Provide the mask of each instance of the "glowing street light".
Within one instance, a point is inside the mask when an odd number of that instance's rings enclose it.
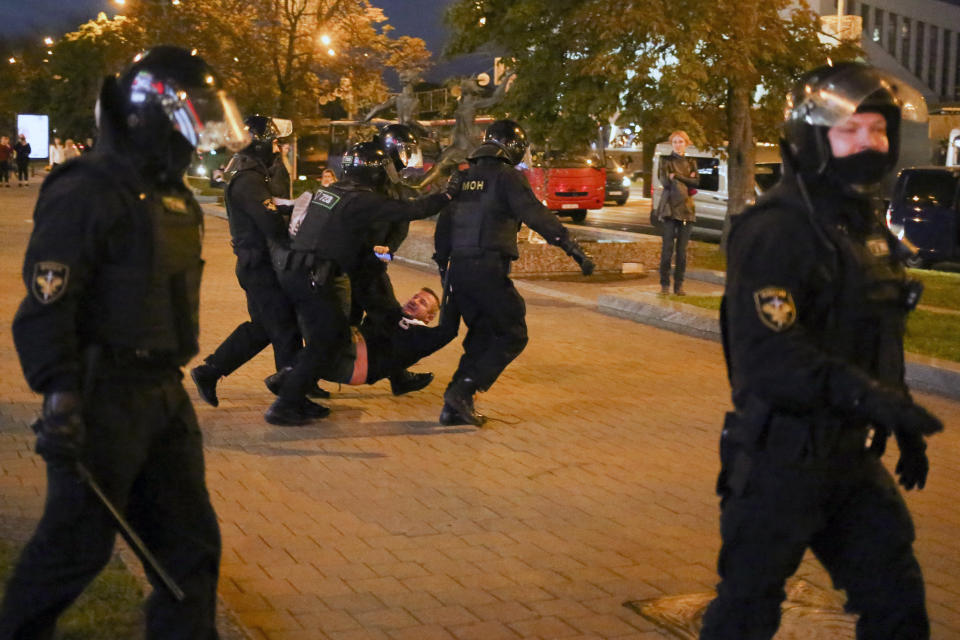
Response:
[[[331,39],[328,34],[323,34],[320,39],[322,44],[326,46],[331,44]]]
[[[14,57],[10,57],[7,61],[11,64],[15,64],[16,62],[16,58]]]
[[[332,57],[336,55],[336,52],[331,48],[327,50],[327,54]]]
[[[48,36],[44,38],[44,43],[48,46],[54,45],[54,41],[52,37]]]

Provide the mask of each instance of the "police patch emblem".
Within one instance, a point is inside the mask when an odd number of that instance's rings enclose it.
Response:
[[[328,209],[332,209],[337,204],[341,198],[337,195],[331,192],[320,189],[314,194],[313,202]]]
[[[774,331],[779,332],[786,330],[794,324],[797,315],[796,308],[790,292],[784,288],[776,287],[766,287],[754,292],[753,296],[759,317],[763,324]]]
[[[268,210],[273,212],[277,212],[277,207],[272,198],[268,198],[263,201],[263,206]]]
[[[69,267],[61,263],[49,261],[43,261],[35,264],[33,272],[33,278],[31,290],[34,297],[42,304],[49,304],[60,298],[66,290],[69,274]]]

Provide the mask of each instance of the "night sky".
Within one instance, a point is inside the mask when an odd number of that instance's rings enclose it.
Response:
[[[443,21],[443,12],[453,0],[372,0],[374,5],[383,9],[394,29],[392,36],[407,35],[423,38],[433,55],[434,67],[426,75],[428,80],[441,81],[449,76],[464,73],[478,73],[490,64],[489,57],[483,56],[462,57],[452,61],[439,60],[448,36]],[[49,35],[55,38],[96,16],[98,12],[105,11],[111,16],[117,13],[117,6],[110,0],[0,0],[0,37],[6,38],[34,34],[40,37]]]

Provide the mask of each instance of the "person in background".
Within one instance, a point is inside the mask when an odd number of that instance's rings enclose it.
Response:
[[[670,291],[670,275],[672,259],[675,253],[674,283],[673,290],[676,295],[686,295],[683,287],[686,265],[686,251],[695,218],[694,203],[689,190],[699,186],[699,175],[694,167],[684,156],[690,140],[686,132],[679,130],[671,133],[669,140],[674,151],[660,164],[660,181],[664,188],[661,197],[666,199],[667,203],[663,210],[662,248],[659,268],[660,272],[661,295],[668,295]]]
[[[49,165],[51,170],[58,165],[63,163],[65,159],[64,154],[64,147],[59,137],[54,137],[53,143],[49,147]]]
[[[8,189],[10,186],[10,172],[12,168],[11,163],[15,155],[14,149],[10,144],[10,140],[8,136],[2,136],[0,139],[0,180]]]
[[[31,146],[26,139],[25,134],[20,133],[17,142],[14,146],[14,150],[16,154],[16,162],[18,181],[18,187],[29,186],[29,164],[30,160]]]
[[[332,169],[328,168],[324,168],[321,175],[321,185],[324,187],[328,187],[337,182],[337,177],[335,173]]]

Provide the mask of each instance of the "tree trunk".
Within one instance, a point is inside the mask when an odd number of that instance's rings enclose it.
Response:
[[[755,148],[753,137],[750,93],[753,88],[740,84],[732,84],[728,92],[728,102],[727,106],[729,138],[728,145],[728,204],[721,243],[724,248],[732,216],[740,213],[754,198]]]

